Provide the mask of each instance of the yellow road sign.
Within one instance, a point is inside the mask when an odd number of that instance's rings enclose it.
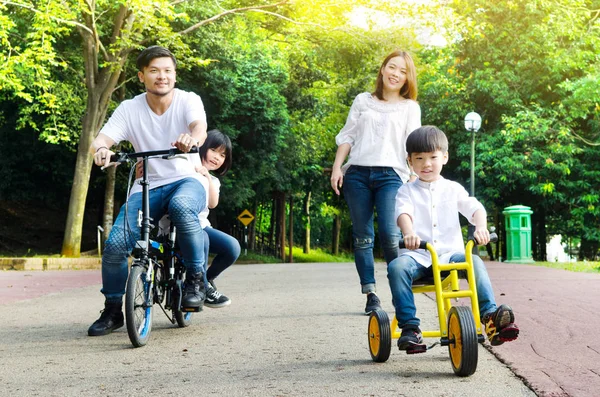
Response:
[[[237,218],[240,222],[246,226],[251,223],[254,219],[255,218],[246,208]]]

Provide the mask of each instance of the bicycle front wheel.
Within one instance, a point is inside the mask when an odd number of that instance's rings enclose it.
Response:
[[[147,271],[144,266],[134,264],[131,268],[127,284],[126,293],[125,310],[127,330],[130,340],[135,347],[145,346],[151,334],[153,307],[153,292],[151,283],[146,280]]]

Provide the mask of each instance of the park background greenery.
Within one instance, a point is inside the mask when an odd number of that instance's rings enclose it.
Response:
[[[215,227],[239,236],[241,229],[236,215],[247,208],[257,217],[249,228],[251,240],[265,243],[250,248],[271,250],[283,257],[287,239],[306,251],[316,246],[338,253],[351,247],[350,223],[345,203],[330,190],[328,173],[336,150],[334,139],[356,94],[371,90],[382,58],[397,47],[411,51],[417,64],[422,122],[439,126],[450,136],[450,162],[444,174],[469,186],[470,136],[463,127],[464,114],[476,110],[484,119],[476,138],[476,193],[488,209],[491,222],[503,231],[503,208],[517,204],[532,207],[533,259],[544,260],[547,238],[558,233],[576,249],[580,259],[597,260],[600,243],[600,20],[600,1],[566,0],[329,1],[325,0],[302,1],[96,0],[0,0],[0,200],[4,214],[0,230],[0,253],[9,256],[44,250],[73,257],[96,247],[97,224],[110,228],[114,211],[124,199],[127,181],[126,170],[103,172],[92,166],[88,148],[94,136],[118,103],[143,91],[136,77],[135,58],[140,49],[155,43],[169,47],[178,57],[178,86],[202,95],[211,128],[219,128],[233,138],[234,167],[223,180],[221,205],[210,213]],[[43,240],[48,222],[60,223],[61,242],[51,247],[35,246]],[[24,212],[34,221],[23,223]]]

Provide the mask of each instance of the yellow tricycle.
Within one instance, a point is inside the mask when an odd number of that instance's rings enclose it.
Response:
[[[439,330],[422,331],[422,337],[427,338],[440,338],[440,340],[428,347],[423,345],[407,351],[408,354],[421,353],[437,345],[448,346],[452,367],[456,375],[463,377],[472,375],[476,371],[478,359],[478,343],[483,343],[485,339],[480,318],[472,256],[475,243],[472,239],[467,242],[465,252],[465,262],[440,264],[434,246],[422,240],[419,248],[428,250],[431,255],[433,277],[420,279],[414,282],[412,288],[413,293],[435,292],[439,324]],[[379,308],[370,314],[368,326],[368,338],[371,357],[376,362],[386,362],[390,355],[393,339],[398,339],[401,333],[395,315],[390,325],[388,314]],[[463,271],[467,273],[468,289],[460,289],[458,271]],[[472,306],[452,306],[452,298],[469,298]],[[402,241],[399,248],[405,248]],[[496,240],[497,236],[491,238]]]

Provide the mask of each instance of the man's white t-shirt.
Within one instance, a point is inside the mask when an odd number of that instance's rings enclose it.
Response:
[[[189,125],[195,121],[206,121],[206,116],[201,98],[195,93],[174,89],[173,100],[166,112],[160,116],[154,113],[147,103],[146,93],[140,94],[132,99],[123,101],[114,112],[100,132],[106,135],[118,144],[121,140],[131,142],[136,152],[170,149],[181,133],[190,133]],[[196,171],[194,165],[197,161],[193,156],[198,158],[198,154],[182,154],[168,160],[157,158],[148,160],[148,173],[151,189],[175,182],[186,177],[193,177],[202,183],[206,191],[208,191],[208,180]],[[136,182],[131,190],[131,194],[141,192],[141,186]]]

